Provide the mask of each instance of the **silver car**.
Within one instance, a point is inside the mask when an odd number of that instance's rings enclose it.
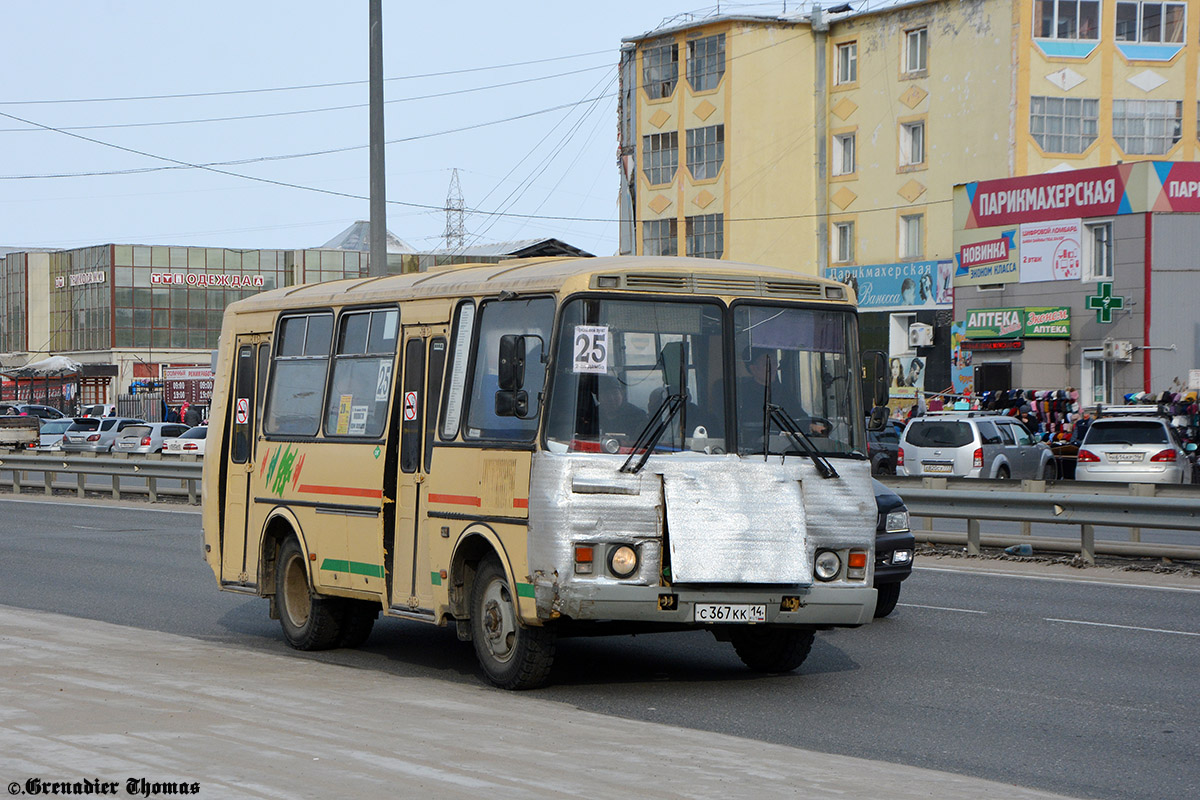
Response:
[[[1056,475],[1052,454],[1048,446],[1035,440],[1020,422],[1009,417],[978,412],[932,413],[910,420],[903,434],[897,459],[897,475],[1013,479],[1054,479]]]
[[[109,453],[120,432],[132,425],[144,425],[145,421],[140,419],[113,417],[98,418],[88,417],[77,417],[65,433],[62,448],[63,452],[86,452]]]
[[[43,420],[39,432],[40,440],[35,449],[41,451],[57,451],[62,449],[64,435],[74,420],[68,417],[59,419]]]
[[[1184,446],[1179,441],[1173,429],[1162,418],[1132,417],[1097,418],[1090,426],[1079,449],[1076,470],[1076,480],[1133,483],[1158,483],[1175,484],[1192,482],[1192,467]]]
[[[112,453],[131,453],[142,454],[161,453],[164,449],[164,440],[180,436],[189,429],[187,425],[176,423],[155,422],[128,426],[120,432],[112,447]]]

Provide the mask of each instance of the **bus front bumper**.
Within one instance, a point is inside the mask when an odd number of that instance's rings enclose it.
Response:
[[[876,590],[870,586],[837,584],[802,586],[731,587],[725,586],[645,586],[607,582],[594,584],[574,582],[567,587],[547,581],[535,583],[537,615],[542,623],[564,618],[582,621],[629,621],[704,626],[715,624],[750,622],[804,626],[854,626],[872,621],[876,602]]]

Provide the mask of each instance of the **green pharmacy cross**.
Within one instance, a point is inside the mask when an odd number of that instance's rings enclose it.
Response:
[[[1086,296],[1086,308],[1096,311],[1097,322],[1104,323],[1112,323],[1112,311],[1124,308],[1125,298],[1121,296],[1112,296],[1112,282],[1100,282],[1097,287],[1097,295]]]

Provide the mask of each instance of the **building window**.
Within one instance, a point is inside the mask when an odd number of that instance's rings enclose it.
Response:
[[[686,247],[688,256],[720,259],[723,255],[723,214],[693,216],[686,218]]]
[[[688,79],[693,91],[699,92],[716,88],[725,72],[725,35],[724,33],[688,42],[688,62],[687,69]]]
[[[687,155],[687,166],[693,178],[697,180],[715,178],[722,166],[724,155],[724,125],[717,125],[702,128],[690,129],[686,131]]]
[[[1081,154],[1097,139],[1098,127],[1099,99],[1030,96],[1030,133],[1044,152]]]
[[[1181,139],[1182,111],[1182,102],[1166,100],[1113,100],[1113,135],[1119,147],[1127,154],[1164,155]]]
[[[1113,394],[1112,369],[1111,364],[1103,360],[1103,350],[1099,348],[1088,348],[1083,351],[1083,357],[1081,366],[1082,376],[1081,386],[1085,389],[1081,394],[1081,404],[1087,406],[1110,403]]]
[[[1097,40],[1099,36],[1099,17],[1100,5],[1099,0],[1034,0],[1034,30],[1036,38],[1075,40]]]
[[[837,66],[836,83],[839,85],[857,82],[857,42],[851,42],[837,46]]]
[[[1115,37],[1117,41],[1152,43],[1183,43],[1186,26],[1186,4],[1178,2],[1118,2],[1116,6]]]
[[[849,263],[854,261],[854,222],[840,222],[833,224],[834,242],[834,263]]]
[[[1112,280],[1114,259],[1111,221],[1084,224],[1083,246],[1083,260],[1085,271],[1084,280]]]
[[[923,165],[925,161],[925,121],[902,123],[900,130],[900,166],[914,166]]]
[[[643,158],[644,170],[647,180],[653,185],[670,183],[673,179],[678,165],[678,135],[676,131],[666,133],[652,134],[643,136]]]
[[[923,27],[906,32],[904,73],[915,73],[927,71],[928,29]]]
[[[833,136],[834,147],[833,145],[832,173],[834,176],[854,174],[856,167],[855,153],[856,133],[846,133]]]
[[[656,99],[670,97],[678,81],[678,45],[673,43],[648,47],[643,50],[643,86],[649,99]]]
[[[643,222],[643,255],[652,256],[677,256],[677,219],[648,220]]]
[[[899,254],[901,258],[915,259],[923,256],[923,213],[914,215],[902,215],[900,219],[900,240]]]

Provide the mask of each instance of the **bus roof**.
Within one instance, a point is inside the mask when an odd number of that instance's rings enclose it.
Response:
[[[616,256],[593,258],[539,258],[507,260],[497,263],[469,264],[436,267],[424,272],[297,285],[263,292],[230,305],[237,313],[327,304],[335,305],[392,301],[399,296],[408,299],[492,295],[507,291],[521,294],[544,293],[592,289],[715,296],[760,296],[766,298],[844,302],[853,299],[849,288],[835,281],[802,275],[788,269],[701,258]]]

